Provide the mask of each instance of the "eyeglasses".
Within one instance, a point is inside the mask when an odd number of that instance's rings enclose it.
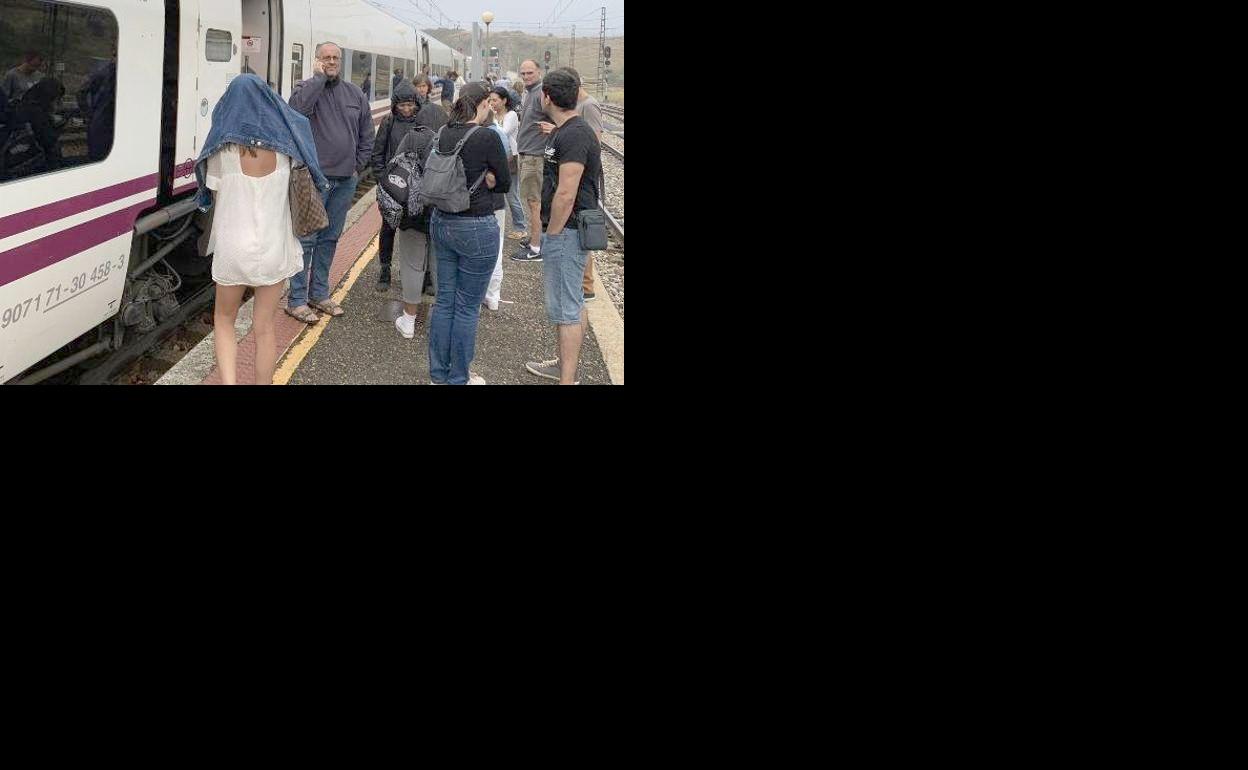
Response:
[[[331,57],[325,56],[327,57],[321,57],[321,61],[326,62],[337,62],[341,61],[341,57]]]

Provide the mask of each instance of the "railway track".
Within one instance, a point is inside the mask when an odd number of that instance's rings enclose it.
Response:
[[[617,241],[623,246],[624,240],[623,188],[624,154],[622,147],[624,141],[612,134],[604,134],[601,146],[606,152],[603,163],[604,168],[605,188],[602,192],[602,201],[600,205],[607,217],[609,227],[615,233]]]
[[[624,108],[612,105],[599,104],[600,108],[604,113],[621,121],[624,121]]]

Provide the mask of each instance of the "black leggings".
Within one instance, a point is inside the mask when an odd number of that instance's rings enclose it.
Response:
[[[389,267],[392,263],[396,232],[383,220],[381,228],[379,251],[380,262],[383,267]]]

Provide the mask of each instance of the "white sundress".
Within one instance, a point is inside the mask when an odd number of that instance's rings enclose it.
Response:
[[[217,284],[231,286],[271,286],[282,282],[304,269],[302,246],[294,234],[288,200],[290,175],[290,157],[278,151],[276,170],[265,177],[251,177],[242,172],[238,145],[229,144],[209,159],[206,174],[206,186],[216,194],[208,252],[213,254],[213,279]]]

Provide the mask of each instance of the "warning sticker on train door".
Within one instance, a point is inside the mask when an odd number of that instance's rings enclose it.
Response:
[[[254,53],[261,54],[265,52],[264,37],[251,37],[245,36],[242,38],[243,44],[243,49],[244,53]]]

